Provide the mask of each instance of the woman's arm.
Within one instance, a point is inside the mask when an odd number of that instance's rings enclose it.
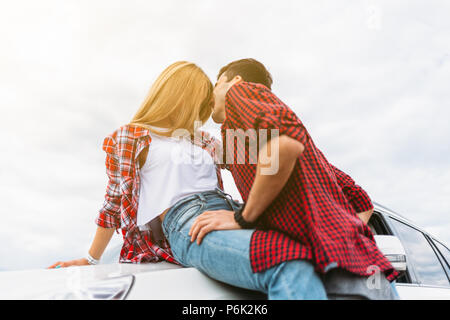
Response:
[[[92,244],[90,248],[89,253],[94,259],[99,260],[104,252],[104,251],[109,243],[115,230],[114,228],[109,228],[97,227],[96,233]]]
[[[115,229],[113,228],[104,228],[99,226],[96,231],[94,239],[90,248],[89,253],[94,259],[99,260],[111,239]],[[89,265],[88,261],[86,258],[77,259],[63,262],[59,261],[55,263],[51,266],[47,268],[49,269],[72,266],[77,265]]]
[[[96,220],[97,228],[93,242],[89,251],[89,255],[93,258],[99,260],[111,239],[115,229],[120,228],[120,204],[121,194],[119,184],[120,186],[120,177],[119,164],[115,152],[115,147],[116,143],[112,136],[109,136],[104,139],[103,150],[107,153],[105,162],[108,179],[108,184],[106,189],[105,200]],[[88,265],[88,260],[84,258],[63,262],[59,261],[48,268],[65,267],[76,265]]]

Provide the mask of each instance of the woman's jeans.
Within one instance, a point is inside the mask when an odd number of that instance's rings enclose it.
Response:
[[[312,300],[327,299],[325,288],[319,276],[315,273],[313,265],[307,261],[301,260],[288,261],[275,266],[263,272],[253,273],[251,268],[249,250],[251,237],[254,230],[245,229],[212,231],[204,237],[199,246],[196,241],[192,242],[188,233],[196,217],[205,211],[218,210],[233,210],[240,207],[239,203],[231,199],[229,195],[217,188],[213,190],[199,193],[180,199],[166,214],[162,226],[165,235],[170,243],[173,254],[176,260],[186,267],[193,267],[215,279],[242,288],[259,291],[267,294],[269,299],[308,299]]]

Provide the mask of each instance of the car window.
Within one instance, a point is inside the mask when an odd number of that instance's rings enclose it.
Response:
[[[423,233],[397,220],[392,219],[394,226],[398,233],[407,253],[408,264],[413,264],[415,270],[420,283],[430,285],[449,286],[449,282],[445,272],[439,260],[430,244]]]
[[[375,211],[374,211],[368,223],[368,225],[374,235],[388,235],[392,234],[388,230],[386,226],[381,217],[381,214]]]
[[[436,241],[433,240],[433,242],[436,246],[443,257],[446,261],[445,267],[448,274],[450,275],[450,250],[440,243]]]

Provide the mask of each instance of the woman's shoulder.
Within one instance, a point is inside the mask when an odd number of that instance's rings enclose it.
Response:
[[[111,133],[107,135],[104,139],[103,146],[103,150],[109,153],[113,153],[115,147],[119,146],[123,146],[132,145],[135,140],[145,136],[149,136],[149,130],[145,128],[138,125],[132,124],[125,124],[116,129]]]
[[[131,140],[139,138],[145,136],[149,135],[149,130],[141,126],[134,124],[126,124],[121,126],[108,135],[106,138],[110,138],[114,140],[117,144],[120,141],[127,140]]]
[[[212,145],[216,144],[220,142],[220,139],[213,135],[209,132],[204,130],[200,130],[200,128],[194,135],[194,141],[201,144],[206,146],[208,145]]]

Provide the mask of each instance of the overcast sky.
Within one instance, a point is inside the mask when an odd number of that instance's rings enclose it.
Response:
[[[330,162],[350,174],[377,201],[407,217],[450,245],[450,90],[450,3],[446,1],[349,1],[231,1],[193,0],[189,1],[39,0],[0,1],[0,149],[0,198],[2,218],[0,236],[0,269],[44,268],[56,261],[83,257],[89,248],[96,227],[94,221],[102,204],[107,180],[104,165],[105,155],[101,148],[103,137],[131,119],[158,74],[176,60],[187,60],[197,63],[214,80],[220,67],[235,59],[253,57],[264,63],[273,75],[273,91],[296,112]],[[232,180],[226,175],[226,190],[239,199]],[[218,125],[208,123],[211,132],[217,132]],[[113,242],[121,241],[117,234]]]

